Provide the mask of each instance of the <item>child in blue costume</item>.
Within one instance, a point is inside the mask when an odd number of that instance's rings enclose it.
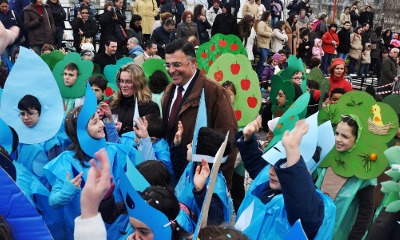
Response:
[[[174,179],[174,172],[172,166],[168,144],[164,138],[164,132],[162,119],[158,116],[153,114],[148,114],[142,118],[138,117],[134,121],[136,124],[132,131],[125,133],[120,137],[119,136],[114,123],[110,107],[107,103],[100,103],[102,111],[106,117],[104,121],[109,142],[120,143],[125,145],[137,147],[136,137],[138,137],[140,146],[139,150],[141,150],[143,154],[144,160],[159,160],[163,162],[173,176]]]
[[[247,193],[237,214],[237,222],[235,226],[248,236],[251,239],[283,239],[291,227],[299,218],[308,239],[332,239],[332,235],[335,215],[335,206],[331,200],[316,190],[304,161],[300,154],[299,145],[304,134],[307,133],[309,126],[302,120],[296,123],[296,126],[292,133],[286,131],[283,137],[282,142],[285,148],[287,157],[278,161],[275,165],[270,167],[267,162],[262,157],[263,152],[261,147],[257,141],[255,134],[261,126],[261,119],[260,117],[246,126],[243,130],[235,135],[235,143],[241,154],[246,169],[254,180]],[[243,218],[248,219],[243,222]]]
[[[29,144],[21,143],[20,142],[18,146],[17,161],[21,164],[28,170],[37,178],[41,181],[44,186],[47,186],[47,181],[43,173],[43,168],[51,159],[55,157],[62,152],[58,138],[55,136],[48,140],[40,143]],[[23,124],[29,128],[34,128],[40,118],[41,114],[41,110],[42,106],[38,99],[34,96],[27,94],[18,102],[19,115]]]
[[[200,128],[198,136],[198,140],[196,152],[197,161],[202,161],[201,164],[193,162],[194,156],[192,156],[192,144],[188,144],[187,159],[185,159],[184,148],[181,144],[181,138],[183,131],[182,122],[178,122],[178,130],[175,136],[173,146],[170,147],[171,157],[175,173],[179,176],[181,176],[175,190],[180,202],[184,203],[193,212],[196,223],[201,210],[206,193],[205,187],[211,168],[205,159],[213,159],[218,150],[217,146],[219,146],[225,141],[225,135],[213,129],[205,127]],[[223,223],[230,223],[233,210],[233,205],[226,186],[226,182],[221,172],[218,174],[210,206],[208,218],[208,224],[215,225],[219,225]],[[230,149],[227,147],[224,153],[225,158],[229,153]]]
[[[64,207],[64,216],[66,224],[66,231],[68,236],[72,238],[75,218],[80,215],[80,203],[79,201],[81,189],[84,185],[89,169],[88,161],[92,158],[84,152],[82,145],[78,140],[79,128],[77,131],[78,116],[83,113],[82,106],[71,110],[67,115],[65,122],[65,131],[71,140],[72,144],[68,150],[64,152],[47,164],[44,168],[45,174],[52,188],[49,200],[50,205],[57,208]],[[111,170],[114,180],[117,184],[119,178],[118,173],[119,169],[124,167],[127,160],[135,161],[135,149],[113,144],[109,144],[106,149],[110,160]],[[95,141],[101,140],[105,138],[104,125],[96,112],[89,120],[86,127],[87,135]],[[115,199],[122,199],[118,194],[118,185],[114,192]],[[100,142],[98,147],[101,148],[103,144]],[[113,226],[108,226],[109,230]],[[91,143],[82,143],[86,145]],[[108,232],[110,236],[113,234]]]

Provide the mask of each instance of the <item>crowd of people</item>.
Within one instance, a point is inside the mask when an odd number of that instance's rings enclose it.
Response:
[[[281,0],[250,0],[240,7],[240,1],[213,0],[193,6],[180,0],[136,0],[132,8],[132,17],[128,23],[126,16],[127,2],[122,0],[107,1],[101,10],[95,8],[89,0],[75,2],[67,13],[58,0],[32,0],[21,7],[14,1],[0,0],[1,105],[0,114],[0,167],[12,178],[39,214],[54,239],[191,239],[196,236],[200,239],[284,239],[300,219],[302,231],[295,232],[309,239],[394,239],[400,238],[399,211],[391,212],[389,193],[384,198],[379,190],[384,170],[392,165],[386,150],[400,140],[398,100],[395,87],[400,71],[399,44],[389,29],[374,25],[374,11],[367,1],[362,7],[359,0],[346,7],[335,21],[330,21],[325,13],[315,16],[308,0],[292,0],[285,7]],[[243,79],[234,79],[244,66],[241,62],[237,71],[231,64],[232,79],[221,81],[226,73],[207,74],[198,68],[199,60],[196,51],[218,34],[237,36],[254,68],[245,71],[255,72],[257,89],[241,108],[254,108],[250,98],[264,100],[258,115],[239,127],[240,115],[237,102],[243,92],[250,91]],[[17,239],[28,231],[34,236],[40,233],[27,227],[32,219],[26,216],[19,216],[22,222],[16,222],[0,206],[0,239]],[[351,77],[376,78],[378,86],[359,91],[353,89]],[[66,49],[64,45],[65,21],[70,23],[73,33],[73,48]],[[225,63],[214,58],[214,63],[222,70]],[[245,188],[246,176],[254,182]],[[1,196],[5,198],[12,194],[1,191]]]

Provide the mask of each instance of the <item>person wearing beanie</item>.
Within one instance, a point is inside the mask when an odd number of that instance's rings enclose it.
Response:
[[[270,83],[272,76],[278,73],[281,69],[279,65],[280,61],[282,58],[280,54],[279,53],[275,53],[272,57],[271,59],[271,63],[270,64],[266,64],[263,71],[261,81],[267,81]]]
[[[29,34],[29,44],[32,49],[38,54],[40,54],[43,44],[54,44],[53,32],[55,32],[55,26],[50,7],[44,3],[43,5],[43,0],[31,0],[31,4],[24,8],[24,22]]]
[[[232,34],[234,35],[238,35],[237,23],[237,19],[231,14],[231,8],[230,4],[227,2],[222,5],[222,14],[218,14],[216,17],[211,30],[211,35],[213,36],[218,33],[220,33],[226,35]]]
[[[328,74],[328,67],[329,67],[331,63],[337,47],[340,43],[339,38],[336,32],[337,28],[337,24],[333,23],[329,25],[329,31],[325,33],[322,37],[322,40],[323,44],[322,48],[324,52],[324,56],[322,58],[321,69],[324,74]]]
[[[336,58],[332,63],[329,69],[330,77],[329,79],[330,83],[330,91],[331,91],[336,88],[341,88],[345,90],[345,92],[353,91],[352,90],[352,86],[344,77],[347,71],[344,60],[340,58]]]

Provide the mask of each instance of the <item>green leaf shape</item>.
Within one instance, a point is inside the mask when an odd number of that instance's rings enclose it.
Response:
[[[238,122],[238,127],[245,127],[248,123],[252,121],[257,117],[262,102],[258,78],[256,73],[253,69],[249,60],[245,55],[236,55],[229,53],[225,53],[210,67],[207,77],[216,81],[221,85],[226,81],[230,81],[235,85],[236,95],[233,106]],[[235,67],[238,71],[236,74]]]
[[[388,160],[390,164],[400,164],[400,146],[394,146],[389,148],[388,148],[384,153]]]
[[[392,181],[386,181],[381,183],[382,187],[382,192],[386,193],[393,192],[399,192],[400,190],[400,183],[399,183]]]
[[[385,174],[392,178],[396,179],[400,179],[400,172],[398,170],[390,169],[386,171],[385,170]]]
[[[60,91],[63,98],[77,98],[81,97],[85,95],[86,87],[86,82],[92,74],[94,65],[91,61],[87,60],[82,60],[80,54],[73,52],[75,53],[70,53],[66,54],[62,61],[58,62],[55,66],[52,72],[55,78]],[[78,68],[78,77],[74,85],[70,87],[65,86],[63,79],[64,68],[67,64],[72,62],[76,64]]]
[[[383,102],[391,106],[397,114],[400,114],[400,95],[391,94],[393,95],[389,95],[383,99]]]
[[[307,107],[310,98],[310,94],[307,92],[300,96],[292,105],[288,106],[288,110],[283,114],[279,120],[278,119],[277,125],[273,132],[274,136],[271,140],[270,142],[264,150],[264,152],[266,152],[278,142],[282,140],[283,135],[286,130],[290,130],[294,129],[296,122],[301,119],[300,115],[302,114]]]
[[[400,210],[400,200],[396,200],[398,201],[394,201],[387,205],[386,210],[384,211],[389,212],[399,212]]]
[[[170,76],[164,67],[165,61],[164,59],[156,59],[150,58],[143,63],[142,68],[146,77],[147,81],[149,81],[152,74],[157,70],[159,70],[166,74],[169,83],[173,81],[172,80]]]
[[[348,177],[355,176],[361,179],[368,179],[377,177],[387,168],[388,161],[384,153],[387,147],[386,143],[390,141],[395,135],[397,131],[398,125],[397,115],[391,107],[384,103],[376,102],[373,97],[367,93],[359,91],[352,91],[343,95],[336,106],[331,105],[320,110],[319,115],[319,124],[328,119],[332,121],[333,124],[337,124],[341,120],[341,116],[351,114],[358,116],[361,123],[361,137],[357,139],[355,148],[350,152],[337,152],[336,148],[333,148],[320,165],[322,167],[327,167],[331,166],[335,173],[343,177]],[[393,123],[394,127],[390,130],[388,135],[378,135],[369,131],[368,126],[368,119],[374,117],[370,110],[375,103],[380,107],[383,124]],[[371,162],[371,168],[367,170],[364,165],[363,157],[359,155],[377,153],[377,160]],[[337,155],[345,164],[345,168],[337,163]]]
[[[56,50],[49,53],[40,55],[40,56],[43,60],[49,67],[51,71],[53,70],[56,64],[62,60],[63,60],[64,56],[65,56],[64,53],[58,50]]]
[[[118,72],[120,68],[126,64],[134,62],[132,58],[128,57],[125,57],[118,60],[115,65],[110,64],[105,66],[103,71],[104,75],[109,83],[115,85],[116,85],[116,77]]]
[[[203,74],[207,74],[210,68],[222,54],[226,53],[230,53],[236,55],[241,54],[247,57],[247,53],[245,48],[243,47],[242,42],[238,37],[234,35],[230,35],[216,34],[210,40],[210,41],[199,46],[198,50],[196,52],[196,58],[198,65],[198,67]]]
[[[320,93],[319,109],[321,109],[322,108],[323,98],[326,93],[329,93],[330,87],[330,81],[324,77],[322,72],[320,68],[318,67],[314,67],[307,75],[307,80],[312,80],[317,81],[320,87],[321,95]]]

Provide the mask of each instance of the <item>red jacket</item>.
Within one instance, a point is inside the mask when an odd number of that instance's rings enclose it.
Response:
[[[322,48],[324,52],[330,54],[334,54],[335,52],[335,46],[338,46],[339,44],[339,38],[337,34],[334,30],[330,30],[324,34],[322,38],[322,42],[323,42]],[[336,41],[336,45],[335,45],[331,42]]]
[[[347,92],[352,91],[352,87],[351,83],[348,82],[344,77],[336,78],[332,76],[329,78],[330,84],[330,93],[333,89],[337,88],[341,88],[345,90],[345,92]]]

